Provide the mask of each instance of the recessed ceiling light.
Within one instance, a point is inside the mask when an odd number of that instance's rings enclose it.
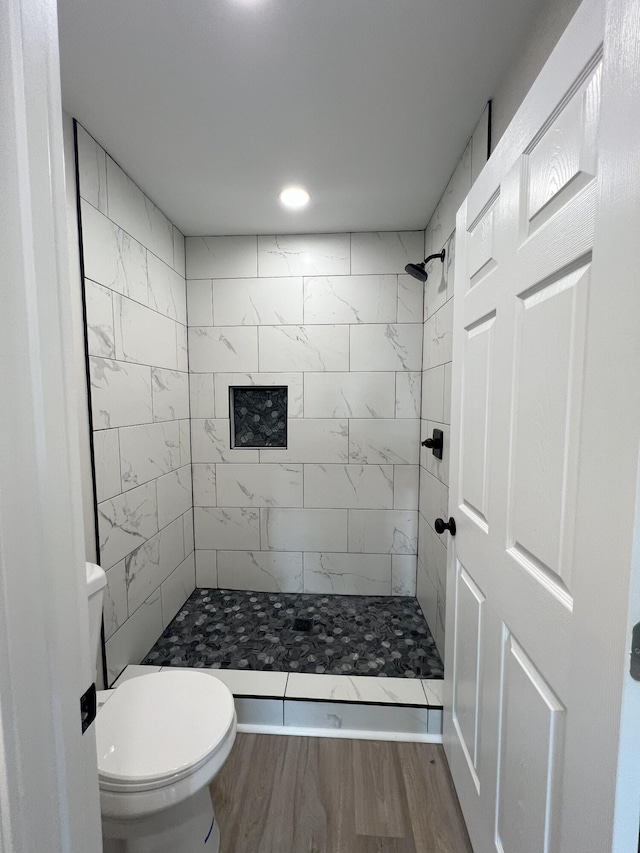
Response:
[[[286,187],[280,192],[279,197],[282,204],[287,207],[293,209],[299,209],[305,206],[310,201],[310,193],[302,187],[294,186]]]

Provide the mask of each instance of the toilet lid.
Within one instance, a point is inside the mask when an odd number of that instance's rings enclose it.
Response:
[[[232,693],[220,680],[204,672],[192,671],[164,671],[134,678],[117,687],[109,701],[103,706],[96,718],[96,731],[99,779],[109,786],[155,786],[163,782],[177,781],[195,771],[219,749],[233,724],[235,711]]]

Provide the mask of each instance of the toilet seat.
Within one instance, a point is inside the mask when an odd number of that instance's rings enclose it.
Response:
[[[110,699],[102,708],[96,719],[99,783],[101,790],[119,793],[150,791],[170,786],[195,773],[212,759],[219,750],[227,746],[230,732],[235,733],[235,709],[232,695],[226,686],[213,676],[196,670],[154,673],[129,680],[116,689]]]

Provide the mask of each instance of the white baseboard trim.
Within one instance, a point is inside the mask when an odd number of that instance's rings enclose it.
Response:
[[[239,723],[236,730],[240,733],[247,733],[279,735],[334,738],[341,739],[359,739],[381,741],[410,742],[442,744],[442,734],[421,734],[415,733],[326,728],[276,726],[245,723]]]

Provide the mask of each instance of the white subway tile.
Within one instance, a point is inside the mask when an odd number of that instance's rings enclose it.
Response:
[[[110,686],[125,667],[132,663],[139,663],[161,634],[163,629],[160,590],[151,595],[129,618],[106,643],[107,673]]]
[[[376,705],[398,705],[407,704],[421,706],[426,706],[426,699],[420,680],[416,679],[357,675],[340,675],[291,672],[287,680],[285,698],[354,703],[372,703]]]
[[[449,300],[440,310],[429,319],[425,325],[425,334],[428,345],[428,367],[432,368],[452,360],[453,327],[453,300]]]
[[[284,703],[284,724],[289,727],[313,729],[335,729],[374,732],[387,732],[407,734],[426,734],[428,730],[428,716],[430,712],[427,708],[369,704],[365,707],[360,703],[293,700],[286,699]],[[379,681],[390,680],[385,678]]]
[[[183,516],[185,555],[187,556],[193,552],[195,547],[194,536],[194,511],[193,508],[187,511]]]
[[[304,278],[304,323],[395,323],[397,316],[397,275],[370,275],[366,276],[333,276]]]
[[[301,324],[303,320],[303,301],[302,278],[276,278],[226,279],[216,280],[213,284],[213,306],[216,326],[232,326],[241,325],[256,326],[268,324]]]
[[[125,568],[125,562],[123,559],[106,572],[107,584],[104,593],[103,613],[104,621],[105,638],[107,641],[128,618],[127,591]]]
[[[188,372],[189,368],[188,355],[187,327],[177,323],[175,324],[176,338],[177,362],[177,370],[184,372]]]
[[[161,585],[161,597],[163,620],[163,628],[166,628],[195,589],[195,560],[194,555],[190,554],[184,560]]]
[[[420,445],[420,423],[418,418],[412,419],[351,419],[349,423],[349,451],[350,461],[368,464],[418,464]]]
[[[198,549],[235,550],[260,549],[260,523],[259,510],[250,508],[229,508],[201,507],[194,507],[195,539]]]
[[[189,348],[189,367],[192,372],[201,373],[228,372],[253,372],[258,370],[258,327],[190,327],[188,332]]]
[[[216,483],[216,468],[215,464],[206,464],[194,463],[192,467],[193,481],[193,501],[194,507],[201,506],[217,506]]]
[[[265,506],[301,507],[303,503],[303,466],[292,464],[233,464],[219,465],[217,469],[217,493],[219,506],[260,507]]]
[[[444,365],[444,390],[443,413],[442,422],[451,424],[451,408],[452,368],[452,361]]]
[[[253,236],[206,236],[204,237],[187,237],[185,242],[186,248],[186,262],[187,278],[191,279],[256,277],[257,273],[257,238]]]
[[[418,511],[400,510],[350,510],[348,534],[349,542],[349,552],[354,553],[381,554],[416,554],[418,541]]]
[[[327,326],[267,326],[259,328],[260,370],[270,372],[285,372],[292,369],[303,371],[340,371],[349,369],[349,326],[325,325]]]
[[[421,417],[425,420],[443,421],[444,390],[445,366],[441,365],[430,369],[423,372],[422,395],[422,408]]]
[[[304,506],[312,508],[373,508],[390,509],[393,505],[393,465],[374,465],[306,464],[304,475]]]
[[[211,279],[203,280],[186,280],[187,309],[188,321],[189,326],[213,326],[213,287]]]
[[[185,325],[187,321],[186,298],[186,290],[185,279],[168,264],[160,260],[150,252],[147,259],[149,292],[149,306],[164,315]]]
[[[350,371],[418,371],[422,369],[422,360],[421,353],[423,324],[373,324],[350,326]]]
[[[391,594],[395,596],[406,596],[415,597],[416,593],[416,585],[417,555],[392,555],[392,589]]]
[[[320,551],[343,552],[347,551],[347,511],[330,509],[292,509],[264,508],[260,510],[261,526],[261,548],[265,550],[288,551]]]
[[[423,307],[425,284],[417,280],[409,275],[403,274],[398,276],[398,295],[397,318],[397,323],[414,323],[423,321]]]
[[[120,429],[120,460],[122,487],[123,491],[134,488],[157,477],[181,466],[179,431],[178,423],[174,421],[154,424],[125,427]]]
[[[348,275],[350,271],[350,234],[336,234],[286,235],[258,236],[258,276],[263,277],[284,276],[341,275]]]
[[[449,516],[448,507],[448,488],[435,477],[423,468],[421,469],[420,484],[420,511],[425,517],[432,528],[435,520],[438,516],[447,520]],[[444,536],[447,537],[449,534],[445,532]]]
[[[419,484],[419,465],[394,465],[394,509],[406,509],[413,510],[418,508]]]
[[[304,591],[314,593],[366,595],[391,595],[391,557],[387,555],[320,553],[305,552],[304,557]]]
[[[266,592],[302,592],[303,588],[302,554],[293,552],[235,551],[220,550],[218,554],[218,578],[221,588],[245,589]]]
[[[395,414],[396,418],[419,418],[421,413],[421,381],[422,375],[420,371],[414,372],[400,372],[396,374],[396,410]]]
[[[368,232],[352,233],[351,238],[351,274],[393,273],[402,274],[407,263],[418,263],[423,260],[424,238],[422,231],[407,231],[391,232]]]
[[[173,225],[173,267],[175,271],[179,273],[184,279],[186,275],[185,252],[185,238],[181,232]]]
[[[189,373],[190,402],[190,412],[192,418],[215,418],[214,395],[214,375],[211,373]]]
[[[306,372],[304,376],[304,412],[306,418],[393,418],[395,411],[395,396],[396,374],[391,372],[379,373],[354,373]]]
[[[191,424],[193,462],[200,463],[231,462],[237,463],[246,462],[259,462],[259,451],[255,449],[235,448],[230,448],[230,424],[228,419],[193,419]]]
[[[202,550],[196,549],[195,553],[196,565],[196,586],[207,588],[218,588],[217,563],[217,551],[211,550]]]
[[[147,423],[152,421],[152,405],[151,372],[148,366],[120,362],[108,359],[90,357],[91,404],[94,430],[105,429],[139,423]]]
[[[177,519],[147,541],[125,558],[128,606],[130,614],[137,609],[150,594],[157,590],[160,585],[184,559],[184,543],[182,519]]]
[[[114,314],[116,349],[117,357],[121,360],[178,370],[176,334],[176,322],[117,293],[114,297]]]

